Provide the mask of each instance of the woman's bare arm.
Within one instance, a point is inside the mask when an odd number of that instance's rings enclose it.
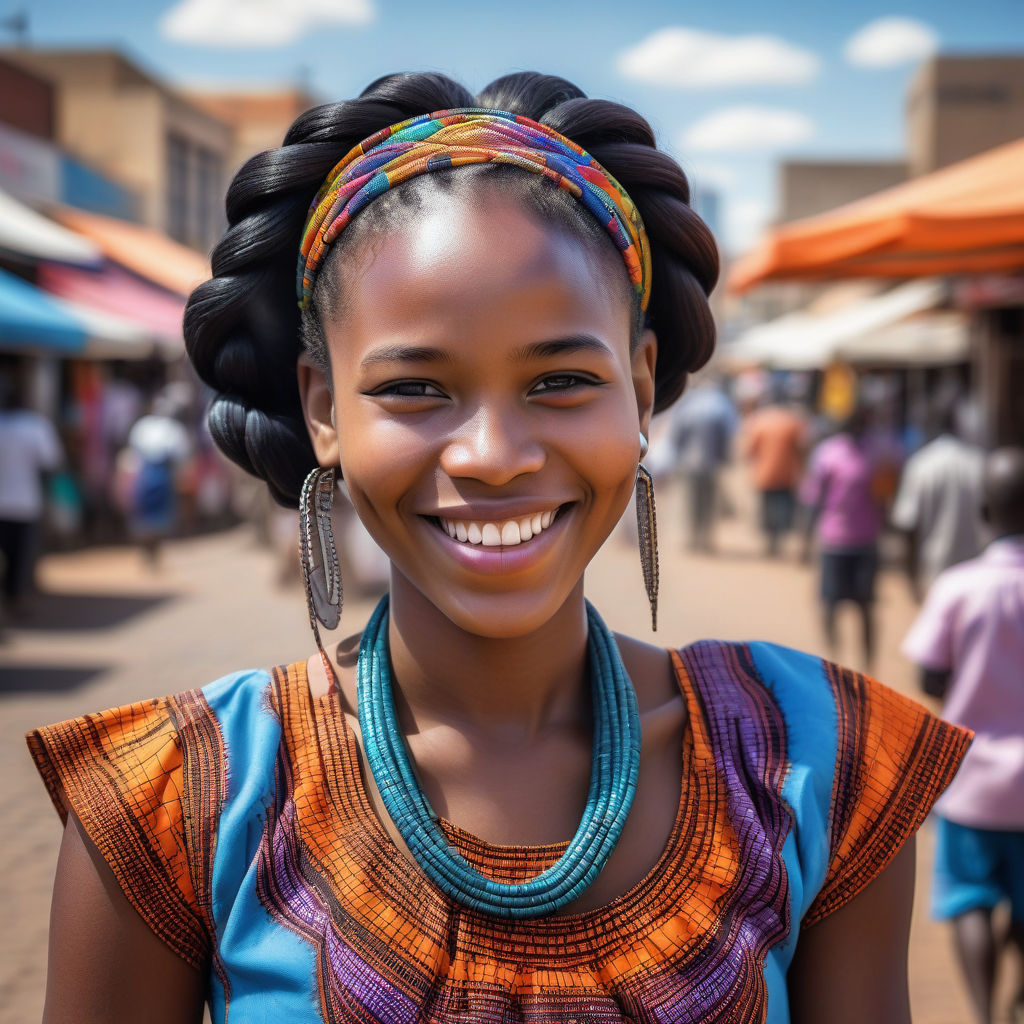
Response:
[[[914,890],[915,866],[915,843],[911,837],[888,867],[854,899],[800,935],[797,952],[788,974],[792,1024],[911,1024],[907,978],[907,954]]]
[[[203,1020],[204,978],[171,950],[149,928],[123,894],[112,872],[73,815],[68,818],[60,851],[51,908],[48,973],[43,1024],[198,1024]]]

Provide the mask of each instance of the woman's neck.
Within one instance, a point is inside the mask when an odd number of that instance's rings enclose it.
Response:
[[[414,721],[443,720],[486,732],[515,730],[529,736],[553,725],[577,725],[589,714],[590,689],[587,668],[587,630],[582,581],[551,619],[534,631],[520,637],[495,639],[474,635],[457,626],[412,585],[395,573],[392,577],[389,638],[397,702],[406,705]]]

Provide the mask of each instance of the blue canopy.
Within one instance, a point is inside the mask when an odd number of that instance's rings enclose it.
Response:
[[[43,292],[20,278],[0,269],[0,350],[43,350],[68,353],[81,351],[85,345],[87,334],[82,324]]]

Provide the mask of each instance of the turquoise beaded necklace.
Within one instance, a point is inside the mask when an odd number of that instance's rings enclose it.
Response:
[[[371,617],[360,643],[357,680],[358,714],[367,761],[389,815],[420,868],[434,884],[456,902],[482,912],[506,918],[533,918],[543,916],[571,903],[594,882],[616,846],[634,798],[640,758],[641,731],[635,693],[611,633],[591,604],[587,603],[589,661],[591,665],[595,726],[588,798],[580,825],[562,857],[554,865],[527,882],[514,884],[496,882],[479,873],[450,845],[416,778],[397,720],[391,677],[388,638],[388,596],[383,597]]]

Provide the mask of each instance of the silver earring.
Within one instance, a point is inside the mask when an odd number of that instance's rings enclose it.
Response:
[[[651,609],[652,631],[656,631],[659,581],[659,571],[656,514],[653,480],[648,470],[641,464],[637,467],[636,486],[636,506],[640,554],[644,583]]]
[[[331,518],[336,476],[334,468],[317,467],[305,478],[300,497],[300,561],[311,625],[317,645],[326,666],[330,664],[321,641],[318,623],[332,630],[339,624],[343,600],[342,578]]]

